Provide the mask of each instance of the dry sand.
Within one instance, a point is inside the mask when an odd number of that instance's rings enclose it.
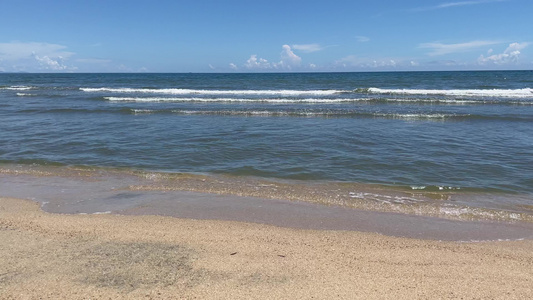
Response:
[[[29,201],[5,198],[0,198],[0,298],[5,299],[356,299],[448,299],[531,299],[533,295],[533,241],[465,243],[429,241],[390,237],[367,233],[340,231],[318,231],[282,228],[272,226],[225,221],[192,220],[153,216],[89,215],[62,215],[42,212],[37,204]]]

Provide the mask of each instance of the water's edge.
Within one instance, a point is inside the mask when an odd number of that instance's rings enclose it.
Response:
[[[532,213],[462,206],[451,203],[448,198],[457,196],[457,191],[443,191],[433,192],[413,190],[409,191],[389,187],[356,183],[275,181],[262,178],[193,174],[153,172],[124,169],[15,165],[1,165],[0,170],[0,196],[28,199],[40,202],[44,211],[59,213],[107,213],[168,215],[188,218],[232,220],[263,223],[297,228],[355,230],[379,232],[390,235],[403,230],[402,236],[416,237],[407,232],[417,232],[418,236],[444,238],[432,231],[450,231],[449,235],[456,229],[466,224],[476,228],[474,232],[482,233],[485,226],[532,226],[533,217]],[[493,239],[506,239],[499,235]],[[389,221],[375,221],[382,218]],[[472,231],[460,229],[466,233]]]

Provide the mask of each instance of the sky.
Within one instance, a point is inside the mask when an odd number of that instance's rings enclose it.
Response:
[[[533,70],[533,0],[437,0],[309,1],[287,0],[249,1],[221,0],[217,1],[143,0],[93,0],[89,1],[75,0],[0,0],[0,72],[272,72],[334,72],[389,71],[478,70]]]

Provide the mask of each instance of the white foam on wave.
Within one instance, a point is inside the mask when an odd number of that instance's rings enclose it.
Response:
[[[426,119],[429,120],[433,120],[457,118],[464,118],[469,116],[471,115],[466,114],[462,115],[454,114],[394,114],[376,113],[375,116],[378,117],[397,119],[408,120],[422,120]]]
[[[172,112],[174,113],[192,115],[203,115],[207,114],[226,115],[235,115],[258,116],[276,116],[287,115],[290,113],[286,112],[282,112],[262,111],[203,111],[197,110],[199,111],[191,110],[173,110]]]
[[[24,86],[12,86],[8,87],[4,87],[0,88],[0,89],[11,90],[18,90],[20,91],[25,90],[29,90],[33,88],[34,87]]]
[[[527,101],[527,98],[528,97],[516,97],[521,98],[526,100],[526,101],[503,101],[495,99],[496,100],[468,100],[460,99],[462,100],[454,99],[397,99],[393,98],[383,99],[382,101],[401,103],[422,103],[437,104],[454,105],[489,104],[497,104],[520,105],[533,105],[533,101]],[[512,98],[509,96],[505,98]],[[370,101],[373,99],[371,98],[368,100]],[[530,98],[533,99],[533,96]]]
[[[335,90],[209,90],[187,89],[177,89],[173,88],[163,89],[148,89],[126,88],[107,88],[104,87],[100,88],[80,88],[81,91],[88,92],[100,92],[123,93],[146,93],[161,94],[184,95],[189,94],[212,95],[287,95],[291,96],[310,95],[331,95],[341,93],[347,91]]]
[[[286,99],[282,98],[262,99],[233,98],[211,98],[189,97],[171,98],[173,97],[104,97],[104,99],[109,101],[116,102],[121,102],[119,101],[128,102],[252,102],[259,103],[257,102],[278,103],[332,103],[353,102],[364,101],[368,99],[353,99],[349,98],[335,99],[311,98],[299,99]]]
[[[377,101],[380,102],[407,103],[420,103],[443,104],[459,105],[474,104],[504,104],[527,105],[533,105],[533,101],[527,102],[507,102],[493,101],[471,100],[439,99],[418,99],[366,98],[303,98],[299,99],[277,98],[258,98],[254,99],[250,98],[241,98],[219,97],[215,98],[199,97],[114,97],[110,96],[103,99],[114,102],[200,102],[241,102],[239,103],[251,102],[260,103],[258,102],[271,103],[318,103],[325,104],[329,103],[336,104],[340,103],[373,102]]]
[[[167,113],[186,115],[214,115],[237,116],[276,116],[309,117],[368,117],[387,118],[409,120],[443,120],[453,118],[467,117],[470,115],[440,114],[392,114],[372,113],[352,111],[332,111],[328,110],[324,111],[302,110],[298,110],[294,111],[290,110],[286,111],[280,110],[276,111],[268,110],[162,110],[140,109],[131,109],[132,114],[144,114]],[[459,189],[460,188],[446,187],[437,187],[441,190]],[[427,187],[423,186],[424,187],[412,187],[412,189],[424,189]]]
[[[135,114],[150,114],[155,113],[158,111],[146,109],[132,109],[132,112]]]
[[[107,214],[111,214],[113,212],[111,211],[103,211],[101,212],[85,213],[78,213],[78,215],[86,215],[90,214],[95,215]]]
[[[421,200],[413,197],[402,196],[396,195],[393,196],[389,195],[380,194],[364,192],[349,192],[348,197],[352,198],[364,200],[371,200],[376,201],[380,203],[387,204],[412,204],[421,202]]]
[[[493,210],[480,208],[456,206],[451,204],[445,204],[439,208],[439,213],[444,216],[463,217],[463,216],[470,217],[474,216],[474,217],[483,219],[492,220],[502,220],[514,222],[517,221],[522,221],[527,219],[527,215],[519,213],[512,212],[500,210]]]
[[[213,115],[236,116],[284,116],[307,117],[319,117],[324,116],[339,115],[338,113],[324,112],[302,111],[279,111],[257,110],[179,110],[163,111],[159,110],[139,109],[132,109],[133,114],[143,114],[166,113],[170,112],[171,113],[185,115]]]
[[[533,98],[533,89],[529,88],[519,89],[466,89],[462,90],[460,89],[448,90],[426,89],[389,89],[373,88],[369,88],[368,91],[370,93],[381,94],[390,94],[413,95],[438,95],[461,96],[495,97],[524,98]]]
[[[411,186],[411,189],[414,190],[422,190],[426,189],[426,186]]]

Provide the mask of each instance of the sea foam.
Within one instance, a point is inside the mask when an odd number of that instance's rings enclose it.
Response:
[[[533,89],[529,88],[519,89],[463,89],[465,90],[457,89],[448,90],[428,89],[391,89],[371,88],[366,89],[369,93],[382,94],[416,95],[437,95],[460,96],[502,97],[523,98],[533,98]]]
[[[0,88],[0,89],[11,90],[18,90],[16,91],[28,90],[33,89],[33,87],[25,86],[11,86],[9,87],[4,87]]]
[[[368,99],[334,98],[336,99],[320,98],[287,99],[285,98],[259,98],[255,99],[247,98],[213,98],[191,97],[104,97],[105,100],[116,102],[187,102],[251,102],[258,103],[262,102],[271,103],[333,103],[352,102],[365,101]]]
[[[189,94],[208,95],[287,95],[291,96],[312,95],[331,95],[341,93],[347,91],[335,90],[210,90],[188,89],[180,89],[172,88],[160,89],[126,88],[109,88],[103,87],[101,88],[80,88],[81,91],[88,92],[100,92],[123,93],[149,93],[160,94],[183,95]]]

